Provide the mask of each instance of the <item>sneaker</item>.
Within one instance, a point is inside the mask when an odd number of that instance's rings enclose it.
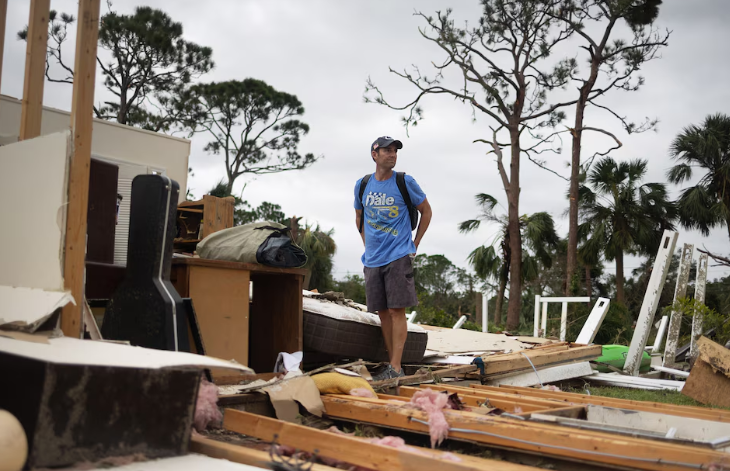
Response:
[[[404,377],[406,376],[403,369],[402,369],[398,372],[393,368],[391,366],[390,370],[391,372],[390,377],[391,379],[400,377]]]
[[[397,375],[397,374],[390,364],[387,367],[383,369],[380,373],[373,375],[372,376],[373,381],[381,381],[389,379],[396,376],[391,376],[393,375]]]

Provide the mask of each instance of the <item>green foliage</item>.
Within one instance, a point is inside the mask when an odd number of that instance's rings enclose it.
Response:
[[[304,250],[308,258],[307,264],[303,267],[311,271],[308,287],[310,289],[318,289],[319,292],[330,291],[333,287],[333,279],[331,273],[333,266],[333,257],[336,251],[336,245],[332,237],[334,233],[334,228],[327,231],[322,230],[318,224],[316,225],[305,225],[304,228],[297,231],[296,243]]]
[[[647,171],[647,161],[638,159],[627,162],[617,162],[608,156],[598,161],[588,175],[586,184],[581,185],[579,192],[580,219],[581,223],[578,228],[579,238],[585,241],[581,249],[584,258],[595,258],[598,253],[609,261],[617,260],[616,284],[617,288],[617,301],[623,303],[623,273],[618,263],[623,263],[623,254],[656,254],[664,229],[674,229],[673,221],[677,218],[676,205],[670,200],[665,185],[660,183],[640,183]]]
[[[344,293],[345,299],[351,299],[355,302],[362,304],[366,304],[366,299],[365,282],[363,277],[359,275],[353,275],[349,274],[342,280],[335,280],[333,283],[333,290],[335,291]]]
[[[701,126],[692,125],[684,129],[674,140],[671,147],[671,155],[678,163],[668,171],[667,176],[670,182],[677,184],[690,180],[697,168],[704,172],[697,184],[683,190],[678,201],[680,221],[683,227],[690,229],[698,229],[707,237],[711,228],[725,225],[730,235],[730,160],[730,116],[718,113],[707,117]]]
[[[211,48],[204,47],[184,39],[182,23],[175,22],[163,11],[140,5],[130,16],[110,11],[102,16],[99,29],[99,47],[111,56],[111,60],[97,60],[105,86],[116,98],[94,109],[97,118],[112,120],[125,124],[155,131],[166,131],[178,123],[179,117],[172,105],[175,96],[179,95],[185,87],[214,67]],[[49,16],[49,36],[47,55],[49,66],[52,61],[62,68],[64,76],[56,78],[47,66],[46,75],[51,82],[73,83],[74,72],[72,64],[66,64],[63,59],[63,45],[67,38],[67,27],[75,21],[74,16],[63,13],[59,15],[53,10]],[[25,40],[27,36],[27,28],[17,34],[19,38]]]
[[[235,179],[245,174],[258,175],[303,169],[314,163],[318,158],[311,154],[302,155],[297,152],[301,137],[308,133],[309,125],[297,119],[304,114],[304,107],[296,96],[276,89],[260,80],[248,78],[243,80],[232,80],[218,83],[214,82],[194,85],[176,97],[174,107],[183,120],[184,126],[192,133],[202,132],[212,139],[206,145],[205,150],[224,157],[227,175],[226,190],[231,193]]]
[[[684,344],[689,342],[691,338],[691,329],[694,315],[700,315],[703,319],[703,332],[711,329],[715,329],[714,341],[723,345],[730,339],[730,317],[726,314],[721,314],[695,299],[687,298],[682,298],[664,309],[664,315],[670,315],[673,311],[681,314],[682,318],[682,322],[680,344]]]
[[[671,404],[704,407],[713,407],[708,405],[700,403],[688,397],[677,391],[655,390],[648,390],[617,387],[607,387],[595,386],[586,384],[585,389],[573,388],[564,390],[570,392],[581,394],[586,394],[586,389],[592,395],[622,399],[655,402]]]

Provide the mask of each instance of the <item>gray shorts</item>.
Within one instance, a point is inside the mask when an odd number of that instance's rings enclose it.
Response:
[[[415,288],[412,258],[408,255],[385,266],[373,268],[365,267],[364,272],[366,291],[366,300],[369,313],[382,310],[412,307],[418,305],[418,301]]]

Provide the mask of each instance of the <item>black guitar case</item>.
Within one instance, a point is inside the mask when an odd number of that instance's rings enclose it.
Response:
[[[188,321],[182,300],[170,281],[171,264],[179,188],[178,183],[163,175],[138,175],[132,183],[131,209],[126,274],[124,280],[113,294],[105,312],[101,332],[105,339],[130,341],[132,345],[165,350],[189,352]]]

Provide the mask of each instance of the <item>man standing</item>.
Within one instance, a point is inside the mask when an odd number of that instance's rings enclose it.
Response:
[[[362,259],[364,270],[368,311],[379,314],[383,334],[390,361],[386,370],[375,379],[387,379],[405,375],[400,364],[407,335],[407,323],[404,309],[418,304],[413,275],[413,260],[417,249],[431,221],[432,211],[425,194],[410,175],[400,176],[393,171],[397,161],[398,150],[402,148],[402,143],[388,136],[377,138],[370,148],[371,155],[376,164],[375,173],[358,180],[355,186],[355,200],[356,224],[361,233],[365,249]],[[412,224],[405,196],[421,215],[415,239],[412,239]],[[399,188],[398,179],[404,177],[404,185]],[[365,179],[364,189],[360,187]]]

